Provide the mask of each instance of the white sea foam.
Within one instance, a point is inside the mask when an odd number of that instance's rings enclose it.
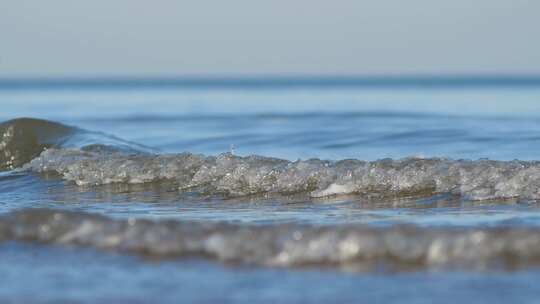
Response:
[[[204,195],[221,195],[232,197],[251,195],[281,195],[304,193],[314,197],[348,194],[369,195],[431,195],[439,193],[449,193],[473,200],[509,199],[540,200],[540,162],[517,161],[465,160],[410,158],[396,160],[386,159],[369,162],[357,160],[328,161],[316,159],[291,162],[284,160],[259,156],[240,157],[227,153],[215,157],[189,153],[157,155],[145,154],[127,155],[122,153],[60,149],[49,149],[23,167],[34,172],[54,172],[79,185],[98,185],[114,183],[144,183],[164,181],[176,183],[180,191],[194,191]]]
[[[325,266],[336,267],[346,270],[372,270],[377,267],[396,269],[453,267],[483,270],[494,266],[507,267],[536,265],[540,259],[540,231],[536,228],[422,228],[411,226],[395,226],[387,228],[375,228],[362,225],[334,226],[320,227],[294,224],[257,226],[217,223],[135,220],[115,220],[102,216],[85,213],[42,209],[32,209],[6,214],[0,217],[0,241],[19,240],[47,243],[78,245],[161,257],[204,256],[223,261],[283,267],[310,266]]]

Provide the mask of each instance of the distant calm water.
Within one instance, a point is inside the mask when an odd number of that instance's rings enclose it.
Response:
[[[496,303],[537,301],[538,291],[529,284],[539,278],[540,242],[540,128],[540,83],[534,80],[486,79],[360,81],[323,79],[288,82],[224,81],[171,83],[144,81],[42,83],[0,81],[0,121],[26,117],[50,121],[26,120],[0,124],[0,241],[0,274],[5,278],[0,289],[0,301],[27,302],[146,302],[209,301],[223,298],[231,302],[289,302],[354,300],[415,303],[468,301]]]

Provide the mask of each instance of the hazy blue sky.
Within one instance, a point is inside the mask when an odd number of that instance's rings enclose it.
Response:
[[[273,0],[183,1],[99,0],[85,1],[63,0],[40,1],[18,0],[0,0],[0,77],[23,76],[114,76],[265,74],[345,74],[540,73],[540,0],[383,0],[373,1],[351,0]]]

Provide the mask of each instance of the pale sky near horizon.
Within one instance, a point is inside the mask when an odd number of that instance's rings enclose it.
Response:
[[[320,75],[481,74],[540,74],[540,0],[456,0],[448,1],[426,0],[382,0],[376,1],[346,0],[280,0],[180,1],[104,0],[82,1],[64,0],[42,1],[18,0],[0,0],[0,77],[139,76],[234,75],[284,75],[297,74]]]

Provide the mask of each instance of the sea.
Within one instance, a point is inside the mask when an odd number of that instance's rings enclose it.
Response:
[[[444,77],[382,78],[328,77],[324,78],[0,79],[0,303],[286,303],[337,302],[382,303],[538,303],[540,290],[535,283],[540,277],[540,77]]]

